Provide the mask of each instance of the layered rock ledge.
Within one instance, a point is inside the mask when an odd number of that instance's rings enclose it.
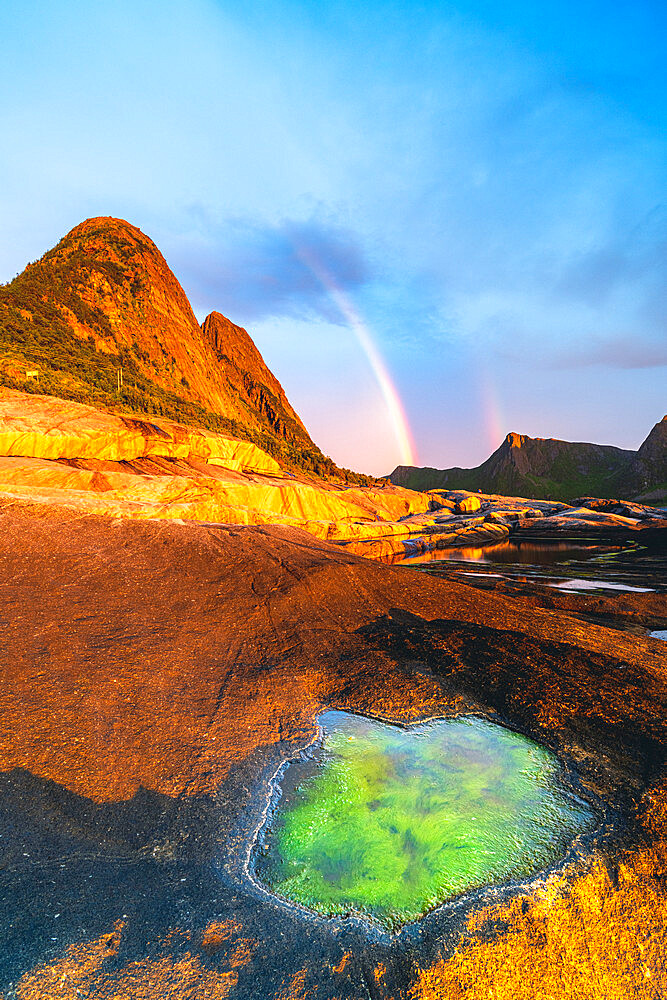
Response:
[[[491,544],[515,534],[633,537],[663,530],[667,522],[663,512],[636,504],[586,498],[578,506],[457,491],[416,492],[386,483],[368,487],[352,487],[283,471],[275,460],[254,444],[159,418],[111,414],[80,403],[0,389],[0,496],[36,503],[63,505],[83,513],[130,519],[171,519],[230,524],[280,524],[300,528],[321,539],[362,543],[356,551],[371,558],[386,558],[404,549]]]
[[[158,418],[130,417],[101,412],[85,405],[50,397],[0,390],[0,494],[11,498],[63,505],[90,514],[133,519],[175,519],[234,524],[279,523],[301,528],[318,537],[336,539],[408,534],[414,529],[402,519],[428,510],[433,500],[427,495],[380,483],[377,488],[347,487],[283,472],[276,461],[254,444]]]

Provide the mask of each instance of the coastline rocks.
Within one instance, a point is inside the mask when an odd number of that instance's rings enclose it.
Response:
[[[592,511],[587,508],[581,507],[555,515],[542,517],[537,524],[532,523],[532,518],[521,518],[516,526],[522,531],[531,531],[541,533],[554,531],[564,533],[598,532],[603,533],[627,533],[640,531],[642,527],[637,519],[629,518],[610,513]]]
[[[581,497],[573,501],[573,507],[580,507],[595,511],[609,513],[639,520],[655,518],[656,508],[650,506],[629,501],[613,499],[605,499],[590,497]]]
[[[472,525],[461,528],[456,534],[457,542],[461,542],[465,544],[494,544],[503,540],[509,536],[510,530],[508,526],[497,522],[485,522],[481,525]]]
[[[430,546],[437,549],[474,547],[497,544],[507,539],[510,533],[509,526],[498,523],[484,522],[480,524],[473,524],[463,525],[450,532],[429,536]]]
[[[216,466],[199,475],[184,462],[170,474],[161,473],[159,466],[149,474],[139,474],[108,463],[106,468],[83,468],[66,463],[32,458],[1,457],[0,462],[0,492],[16,499],[63,506],[112,518],[197,520],[204,522],[248,525],[278,523],[302,528],[319,538],[332,539],[380,537],[384,535],[408,535],[412,529],[408,522],[398,520],[420,505],[420,496],[380,490],[363,494],[357,489],[328,489],[296,480],[233,474]]]
[[[377,561],[392,563],[404,561],[438,549],[493,545],[503,542],[509,537],[510,529],[508,525],[497,522],[489,522],[482,518],[457,524],[453,523],[450,531],[444,531],[445,524],[435,525],[434,529],[419,535],[411,534],[404,538],[387,536],[380,538],[369,537],[365,541],[361,534],[351,541],[343,541],[345,551]],[[416,525],[412,519],[405,523],[406,531],[414,532]]]
[[[94,459],[110,461],[130,461],[146,457],[161,457],[184,459],[194,456],[235,471],[247,470],[271,474],[280,473],[280,467],[274,459],[252,443],[229,438],[204,429],[193,428],[159,418],[118,415],[97,410],[90,406],[49,396],[32,395],[2,388],[0,392],[0,455],[48,459]]]
[[[165,420],[100,412],[86,405],[54,398],[5,390],[0,391],[0,491],[7,497],[43,504],[53,504],[113,518],[194,520],[209,523],[241,524],[283,524],[304,529],[321,539],[372,538],[409,535],[414,529],[404,519],[429,512],[430,496],[383,484],[367,488],[346,486],[284,474],[275,460],[253,444]]]
[[[445,510],[454,511],[456,507],[456,503],[452,500],[448,500],[441,496],[433,497],[434,491],[429,491],[429,494],[432,498],[429,504],[429,510],[434,511],[440,511]]]
[[[476,516],[486,522],[508,525],[513,533],[566,535],[586,533],[594,535],[623,534],[630,537],[651,530],[661,530],[667,528],[667,511],[627,501],[609,500],[588,497],[579,499],[575,507],[556,501],[549,501],[485,494],[470,494],[463,491],[439,491],[432,491],[442,503],[454,503],[457,510],[469,501],[476,501],[480,505]],[[435,516],[436,521],[441,524],[449,519],[439,511]],[[450,515],[449,523],[456,520],[456,515]]]
[[[480,498],[474,495],[467,496],[456,504],[456,511],[459,513],[468,513],[480,510],[481,504]]]
[[[273,458],[253,444],[161,419],[119,415],[61,399],[0,390],[0,493],[11,499],[59,506],[113,518],[190,520],[216,524],[280,524],[303,529],[322,540],[358,542],[358,552],[372,558],[388,558],[387,549],[374,543],[379,539],[424,539],[423,549],[493,544],[511,535],[631,537],[647,532],[667,537],[667,513],[641,505],[585,498],[589,506],[569,507],[564,503],[441,490],[423,494],[388,484],[358,487],[284,473]]]
[[[378,551],[375,546],[368,546],[359,539],[355,553],[394,562],[432,549],[477,547],[499,543],[510,537],[555,539],[585,537],[591,539],[638,540],[653,545],[667,543],[667,511],[629,503],[590,499],[591,509],[587,506],[570,507],[564,503],[502,496],[438,490],[428,494],[436,497],[428,513],[405,518],[402,523],[411,529],[409,540],[401,551],[400,546]],[[609,510],[608,506],[622,507],[638,516],[628,516]],[[475,512],[459,510],[470,502]]]

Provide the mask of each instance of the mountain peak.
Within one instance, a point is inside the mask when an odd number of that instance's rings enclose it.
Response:
[[[234,323],[221,313],[213,310],[205,319],[202,325],[202,330],[205,338],[217,353],[229,355],[244,350],[249,352],[256,356],[261,358],[260,353],[246,330]]]
[[[286,462],[322,470],[333,466],[314,445],[277,380],[269,370],[247,332],[216,311],[200,327],[186,295],[155,243],[137,227],[120,218],[102,216],[85,219],[8,285],[0,287],[0,382],[24,391],[30,378],[38,378],[32,389],[113,409],[121,408],[161,414],[183,422],[195,422],[253,440],[285,457]]]
[[[97,217],[89,217],[78,224],[63,238],[67,240],[70,236],[80,237],[87,234],[106,231],[110,233],[127,233],[150,243],[154,245],[152,240],[137,227],[122,218],[110,216],[99,216]]]
[[[219,365],[230,383],[236,386],[238,392],[246,395],[255,409],[264,414],[281,433],[296,442],[306,433],[302,422],[290,404],[280,383],[267,366],[260,352],[245,329],[235,324],[221,313],[214,311],[206,317],[202,326],[203,339],[214,351]]]
[[[510,432],[489,458],[477,468],[456,468],[440,470],[431,468],[397,467],[389,478],[394,484],[422,490],[437,489],[461,489],[508,496],[535,497],[566,500],[585,495],[603,497],[632,497],[654,487],[664,491],[664,485],[667,481],[667,419],[663,418],[652,430],[637,452],[606,445],[537,438]]]
[[[505,442],[509,447],[516,448],[521,448],[526,440],[526,436],[519,434],[515,432],[509,432],[505,438]]]
[[[87,219],[77,225],[66,234],[53,249],[47,252],[41,260],[52,259],[62,254],[85,249],[89,254],[106,258],[110,260],[127,261],[136,255],[147,254],[155,257],[160,267],[171,274],[167,264],[155,243],[137,227],[120,218],[100,216]]]

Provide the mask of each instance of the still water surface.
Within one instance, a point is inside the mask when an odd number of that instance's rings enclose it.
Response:
[[[464,717],[403,728],[334,710],[319,716],[323,742],[313,758],[292,763],[281,779],[281,797],[256,859],[256,874],[273,892],[328,916],[352,912],[372,916],[389,929],[397,929],[442,902],[475,887],[527,877],[563,857],[576,834],[591,827],[594,813],[565,787],[558,761],[551,753],[525,737],[478,717]]]
[[[567,542],[542,542],[504,541],[495,545],[455,548],[434,548],[416,555],[404,554],[397,554],[395,561],[411,565],[417,565],[437,561],[457,561],[483,563],[517,564],[541,566],[550,566],[576,559],[583,559],[604,553],[620,551],[619,547]]]
[[[629,544],[624,546],[550,541],[539,542],[527,541],[508,541],[487,547],[434,549],[412,556],[409,550],[394,557],[393,561],[425,571],[453,577],[495,577],[576,592],[612,592],[643,593],[667,591],[667,555],[663,552],[649,550],[641,546]]]

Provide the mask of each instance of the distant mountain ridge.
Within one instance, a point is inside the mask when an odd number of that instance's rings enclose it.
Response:
[[[186,295],[154,242],[136,227],[121,219],[98,217],[81,222],[54,247],[5,286],[0,286],[0,384],[87,403],[105,409],[151,413],[253,441],[284,464],[327,475],[339,471],[313,441],[247,332],[216,311],[210,314],[200,328]]]
[[[606,497],[639,497],[658,500],[667,494],[667,416],[657,423],[637,452],[605,445],[536,438],[510,432],[496,451],[481,465],[472,469],[455,468],[440,470],[426,467],[398,466],[389,477],[392,483],[417,490],[442,489],[463,489],[487,493],[569,501],[583,495]]]

